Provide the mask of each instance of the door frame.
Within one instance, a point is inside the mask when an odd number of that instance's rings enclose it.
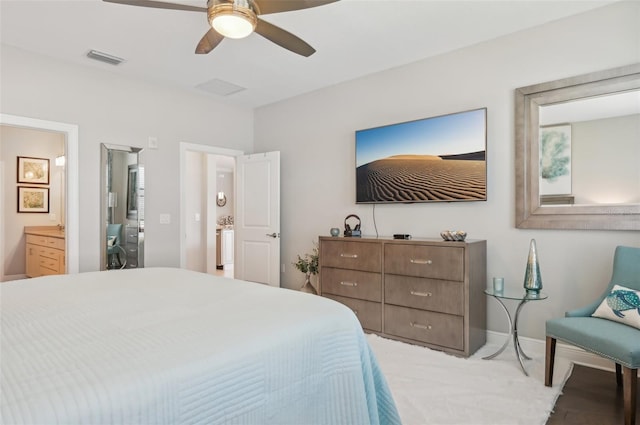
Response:
[[[186,156],[188,151],[193,152],[216,155],[236,157],[244,154],[243,151],[206,145],[184,142],[180,142],[180,230],[180,241],[179,245],[180,253],[180,268],[186,268],[186,254],[185,245],[187,222],[186,211]],[[211,237],[209,231],[207,238]],[[235,205],[234,207],[234,216],[235,214]],[[215,238],[215,233],[212,237]]]
[[[61,133],[65,136],[65,154],[66,158],[65,171],[66,175],[65,210],[65,232],[66,254],[66,272],[70,274],[79,272],[79,190],[78,125],[0,113],[0,125],[4,125],[30,129],[51,131]],[[0,219],[0,240],[4,240],[4,213]],[[2,257],[1,271],[0,275],[4,275],[4,257]]]

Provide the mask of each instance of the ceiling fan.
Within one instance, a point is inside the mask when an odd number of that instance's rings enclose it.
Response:
[[[274,43],[297,54],[307,57],[315,53],[315,49],[298,37],[259,18],[259,15],[291,11],[315,7],[339,1],[340,0],[208,0],[206,7],[149,0],[103,0],[104,2],[163,9],[203,12],[207,13],[208,20],[211,27],[196,46],[195,54],[207,54],[217,46],[225,37],[234,38],[243,38],[255,32]]]

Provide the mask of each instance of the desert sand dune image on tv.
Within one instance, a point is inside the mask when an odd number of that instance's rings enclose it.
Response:
[[[365,130],[356,131],[356,203],[394,203],[472,201],[486,201],[486,108]]]

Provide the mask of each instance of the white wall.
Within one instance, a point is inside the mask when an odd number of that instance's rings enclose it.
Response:
[[[355,204],[355,176],[354,135],[355,130],[483,107],[488,107],[488,198],[487,202],[396,205],[379,205],[374,208],[379,234],[409,233],[416,237],[436,237],[442,229],[464,229],[473,239],[486,239],[488,247],[488,284],[492,276],[504,276],[506,287],[522,287],[530,239],[536,238],[544,289],[550,299],[525,306],[519,331],[525,336],[544,338],[544,320],[563,315],[565,310],[585,304],[599,294],[610,278],[612,254],[616,245],[640,246],[640,232],[521,230],[515,228],[514,139],[514,88],[624,65],[640,61],[640,2],[627,2],[614,5],[409,65],[366,77],[257,109],[255,113],[255,151],[281,150],[282,160],[282,261],[286,267],[281,286],[293,288],[301,284],[303,277],[291,264],[299,253],[310,252],[317,235],[328,235],[331,227],[342,228],[345,215],[356,213],[362,218],[364,235],[374,235],[373,206]],[[506,332],[506,320],[494,300],[479,299],[471,302],[488,302],[488,325],[491,330]]]
[[[4,217],[4,231],[1,243],[4,245],[4,274],[8,276],[18,276],[26,274],[25,243],[24,226],[55,226],[63,223],[63,212],[62,188],[64,180],[64,169],[55,165],[55,158],[63,153],[65,140],[63,134],[54,132],[34,130],[2,125],[0,129],[0,160],[4,162],[4,199],[2,213]],[[17,184],[17,156],[33,157],[49,159],[49,185],[32,185],[23,183]],[[17,186],[39,186],[49,189],[49,213],[17,213]]]
[[[180,266],[179,246],[180,229],[179,210],[179,142],[197,143],[251,152],[253,144],[253,114],[251,110],[223,105],[207,96],[189,93],[143,81],[122,78],[110,72],[108,64],[101,70],[70,65],[4,45],[0,53],[0,84],[2,88],[0,112],[15,115],[75,124],[79,126],[80,271],[98,270],[100,251],[99,225],[100,191],[100,142],[146,148],[149,136],[157,137],[159,147],[155,150],[145,149],[144,154],[146,184],[145,189],[145,266]],[[158,223],[161,212],[171,214],[171,223],[167,225]]]
[[[572,148],[571,163],[572,193],[575,197],[575,203],[579,204],[602,203],[640,203],[640,165],[637,161],[640,157],[640,114],[579,122],[573,123],[571,128]],[[602,178],[603,172],[606,177]]]
[[[202,178],[207,169],[206,162],[206,155],[198,152],[187,151],[186,156],[186,168],[185,179],[187,188],[184,195],[186,220],[185,237],[186,261],[185,268],[193,271],[205,272],[207,267],[206,258],[207,253],[205,244],[206,238],[206,199],[207,182]]]

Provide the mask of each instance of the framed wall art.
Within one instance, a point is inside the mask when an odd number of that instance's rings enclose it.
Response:
[[[17,213],[49,213],[49,188],[24,186],[18,186]]]
[[[487,201],[486,159],[487,137],[487,108],[470,110],[355,131],[356,187],[356,203],[406,203],[476,201]]]
[[[567,195],[572,193],[571,162],[571,124],[563,124],[561,125],[542,126],[540,129],[540,168],[539,195]]]
[[[49,159],[43,158],[24,157],[18,156],[17,159],[17,182],[20,183],[48,185],[50,173],[49,170]]]

